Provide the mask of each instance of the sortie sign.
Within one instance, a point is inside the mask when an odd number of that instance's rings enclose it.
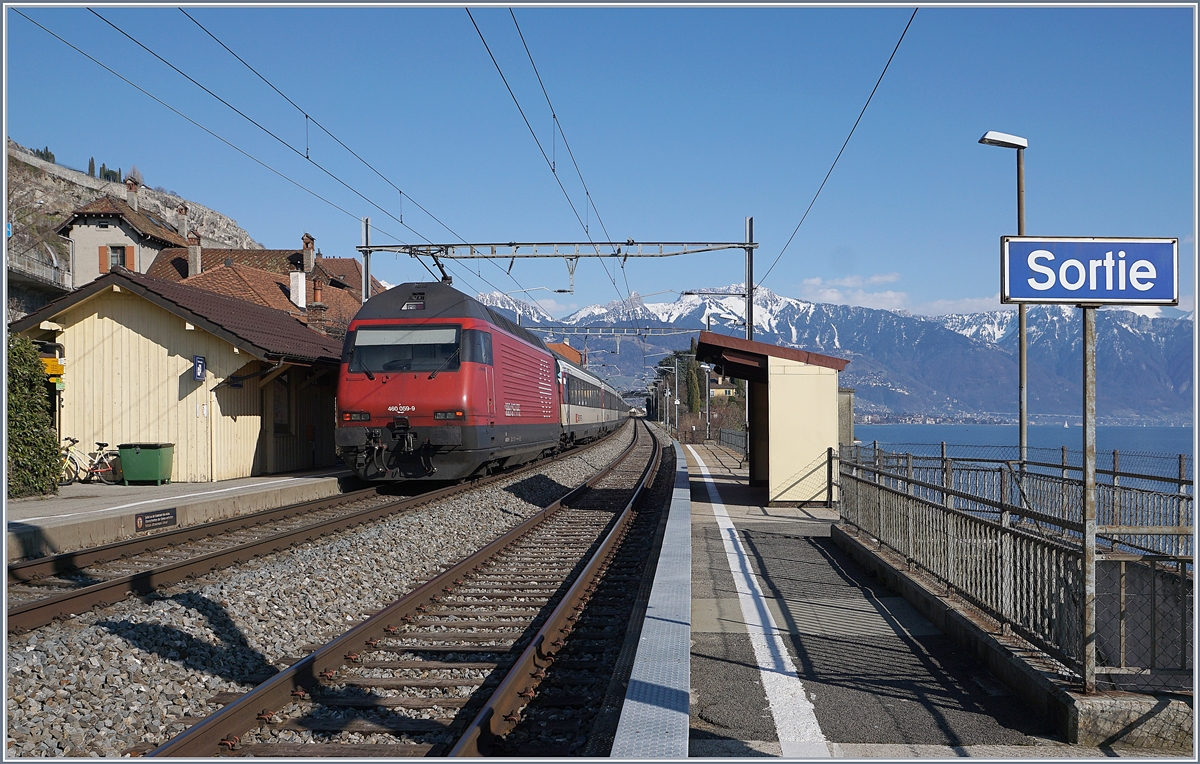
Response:
[[[1005,236],[1001,240],[1001,303],[1020,303],[1178,305],[1178,238],[1113,239],[1109,238],[1017,237]]]

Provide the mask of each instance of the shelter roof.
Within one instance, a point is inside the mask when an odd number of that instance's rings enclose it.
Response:
[[[848,360],[807,351],[747,340],[705,331],[700,334],[696,349],[696,361],[714,364],[724,375],[757,382],[767,382],[767,357],[774,357],[842,371],[849,362]]]
[[[10,325],[10,331],[19,332],[35,327],[42,321],[49,320],[101,292],[116,286],[128,290],[262,360],[335,363],[340,360],[341,343],[308,328],[287,312],[193,286],[161,279],[118,268],[80,288],[57,299]]]

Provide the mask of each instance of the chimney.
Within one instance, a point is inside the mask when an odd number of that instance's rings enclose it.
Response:
[[[309,233],[305,233],[302,237],[303,249],[303,269],[304,273],[311,273],[315,264],[315,254],[314,247],[315,239]]]
[[[134,211],[138,211],[138,192],[139,184],[137,180],[131,177],[127,177],[125,183],[127,191],[127,203]]]
[[[180,203],[176,209],[176,231],[182,236],[187,236],[187,219],[188,209],[185,203]]]
[[[306,275],[304,271],[298,270],[290,272],[290,299],[296,306],[302,310],[306,308]]]
[[[322,333],[327,333],[325,328],[327,307],[322,301],[323,285],[320,279],[313,279],[313,303],[307,307],[308,326]]]
[[[193,230],[188,233],[187,241],[188,243],[188,277],[200,275],[202,268],[202,255],[201,240],[197,231]]]

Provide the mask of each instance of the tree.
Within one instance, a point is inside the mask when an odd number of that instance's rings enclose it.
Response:
[[[88,173],[89,177],[95,177],[95,173],[96,169],[95,166],[94,157],[89,158]]]
[[[694,361],[689,361],[687,371],[687,406],[690,413],[695,414],[699,412],[702,407],[703,401],[699,375],[701,371],[698,366]]]
[[[145,185],[143,176],[140,170],[136,169],[136,165],[131,165],[131,169],[127,177],[135,180],[141,185]]]
[[[8,428],[7,437],[8,497],[13,498],[41,494],[56,493],[59,467],[59,449],[56,435],[52,427],[46,390],[46,375],[34,344],[28,338],[10,335],[8,346]]]

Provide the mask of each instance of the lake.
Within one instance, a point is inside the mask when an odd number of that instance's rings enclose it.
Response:
[[[1018,425],[886,424],[855,424],[854,437],[867,445],[876,439],[882,444],[946,444],[988,446],[1009,446],[1015,448],[1018,444]],[[1193,455],[1194,428],[1190,427],[1134,426],[1097,426],[1097,454],[1113,451],[1161,454],[1176,457],[1180,454]],[[1031,425],[1027,427],[1029,449],[1059,449],[1063,446],[1076,453],[1082,452],[1082,427]],[[1036,457],[1046,459],[1047,450]]]

